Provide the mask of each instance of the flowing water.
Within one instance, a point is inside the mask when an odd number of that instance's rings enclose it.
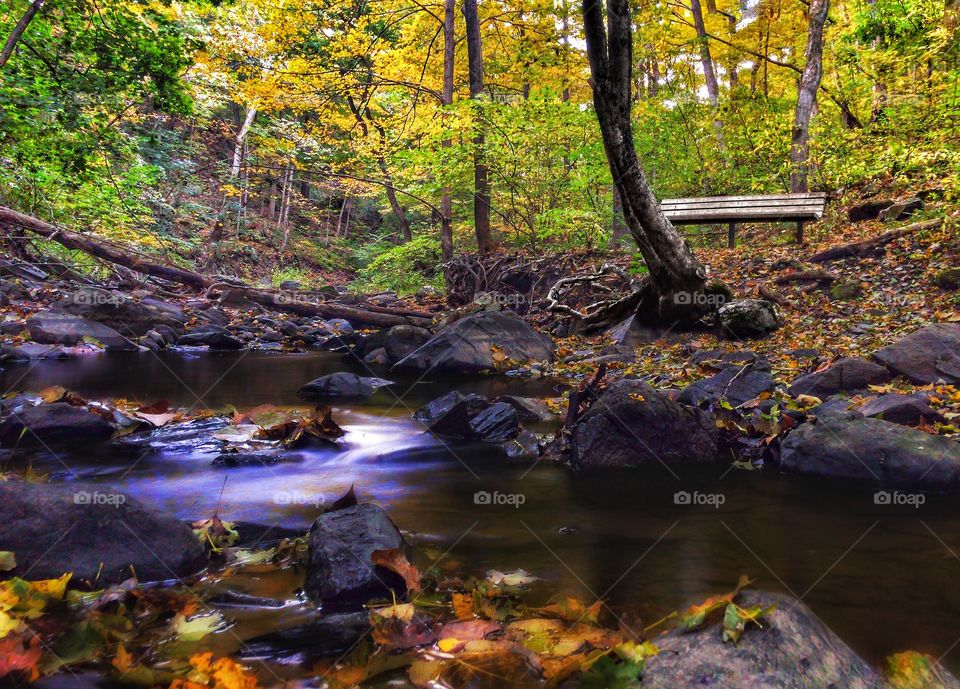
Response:
[[[325,503],[355,485],[359,497],[380,502],[415,545],[418,563],[469,574],[522,568],[544,579],[536,588],[545,596],[566,592],[584,599],[603,597],[618,614],[649,624],[673,609],[731,588],[741,573],[752,577],[756,587],[794,593],[867,660],[878,663],[888,654],[909,648],[940,656],[951,669],[960,671],[960,517],[953,498],[928,498],[920,508],[876,504],[873,490],[789,478],[770,471],[667,469],[661,466],[626,472],[580,475],[553,464],[510,459],[489,445],[441,442],[410,417],[412,410],[449,389],[497,395],[557,396],[559,388],[547,381],[431,376],[424,380],[403,379],[393,390],[382,390],[367,404],[335,406],[334,418],[346,429],[345,448],[296,451],[290,463],[227,469],[212,466],[209,448],[107,454],[64,453],[44,460],[40,470],[69,474],[129,492],[146,504],[191,520],[210,516],[219,500],[222,518],[305,530]],[[316,376],[349,368],[337,354],[281,355],[251,352],[231,354],[114,354],[47,362],[0,371],[0,389],[36,390],[58,383],[91,399],[126,398],[146,403],[163,398],[174,404],[219,409],[230,404],[242,409],[262,404],[297,405],[296,388]],[[248,588],[253,594],[283,597],[297,586],[287,575],[253,577]],[[238,635],[245,638],[276,624],[276,618],[236,613]],[[287,610],[284,627],[311,613],[301,606]]]

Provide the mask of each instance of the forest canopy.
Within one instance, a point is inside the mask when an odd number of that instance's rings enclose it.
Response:
[[[410,269],[477,248],[478,238],[493,247],[555,251],[608,246],[624,234],[593,106],[580,6],[566,0],[495,0],[425,3],[406,0],[237,0],[224,2],[137,0],[11,0],[0,14],[0,31],[10,51],[0,72],[0,203],[50,222],[131,243],[180,264],[257,276],[298,275],[301,270],[359,270],[360,283],[406,291],[444,280],[439,271],[412,274]],[[797,0],[673,0],[633,2],[632,120],[636,150],[658,198],[790,191],[791,137],[810,29],[809,4]],[[839,193],[872,180],[918,186],[934,180],[949,199],[960,190],[960,46],[956,3],[928,0],[835,0],[828,5],[822,34],[823,65],[810,127],[808,188]],[[476,190],[482,167],[489,201]],[[444,227],[453,246],[440,247]]]

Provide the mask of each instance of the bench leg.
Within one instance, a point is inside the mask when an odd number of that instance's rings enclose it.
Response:
[[[728,228],[728,248],[735,248],[735,233],[736,223],[729,223]]]
[[[796,243],[800,244],[804,244],[804,236],[803,232],[804,222],[802,221],[798,221],[796,231]]]

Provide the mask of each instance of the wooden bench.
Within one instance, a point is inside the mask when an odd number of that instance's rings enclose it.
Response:
[[[728,223],[728,247],[735,248],[735,229],[737,224],[747,222],[755,223],[762,222],[797,221],[796,242],[803,243],[803,226],[805,222],[819,220],[823,214],[827,198],[826,193],[797,193],[789,194],[750,196],[724,196],[697,198],[664,199],[660,204],[666,217],[675,225],[686,225]]]

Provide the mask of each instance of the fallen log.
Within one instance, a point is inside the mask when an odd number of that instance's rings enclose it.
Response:
[[[0,205],[0,226],[18,227],[35,233],[71,249],[82,251],[110,263],[147,275],[209,293],[218,289],[235,291],[251,301],[272,310],[322,318],[343,318],[356,327],[391,327],[395,325],[407,325],[428,326],[432,321],[432,316],[407,309],[392,310],[385,307],[358,308],[330,302],[312,302],[297,293],[274,290],[263,290],[226,284],[192,271],[152,261],[104,241],[64,229],[6,207]]]
[[[809,262],[817,263],[844,258],[862,256],[894,240],[919,231],[936,229],[943,223],[944,219],[940,218],[932,220],[920,222],[886,232],[876,237],[835,247],[819,252],[808,259]]]
[[[783,295],[763,284],[758,285],[758,293],[760,297],[771,301],[784,308],[789,309],[793,309],[793,302]]]
[[[775,278],[774,283],[778,285],[788,284],[794,282],[832,282],[838,279],[840,275],[824,270],[806,270],[804,271],[795,271]]]

